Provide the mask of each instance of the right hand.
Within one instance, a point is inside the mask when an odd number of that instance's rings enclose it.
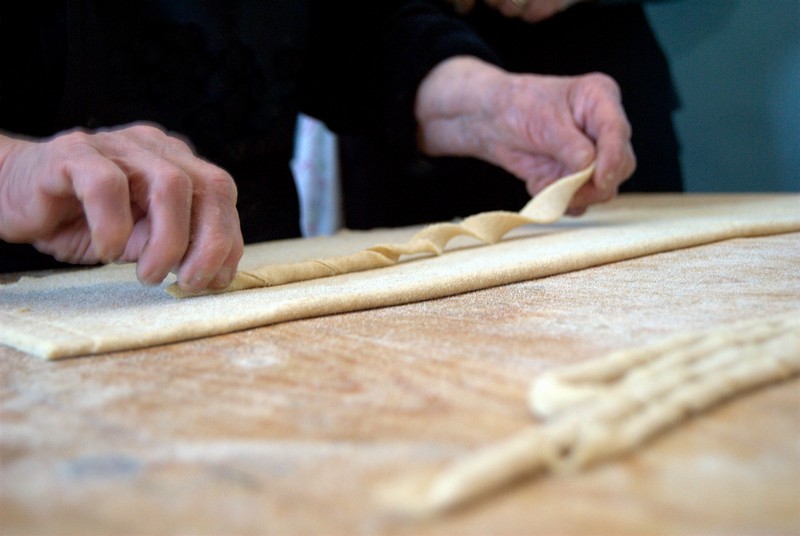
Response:
[[[424,79],[418,91],[415,111],[419,127],[418,143],[422,152],[431,156],[464,156],[478,158],[501,167],[525,182],[530,195],[534,195],[556,179],[596,163],[594,178],[576,193],[570,206],[569,214],[579,215],[591,204],[607,201],[614,197],[620,184],[634,172],[636,161],[631,142],[631,128],[622,105],[619,87],[610,77],[601,74],[561,77],[510,73],[476,58],[464,56],[450,58],[437,65]]]
[[[184,141],[152,125],[137,124],[91,132],[72,130],[40,142],[0,135],[0,240],[31,243],[39,250],[63,261],[75,263],[136,262],[138,279],[145,284],[158,285],[172,270],[178,274],[178,284],[187,291],[226,287],[232,278],[243,252],[243,243],[236,206],[236,188],[232,178],[223,170],[197,157]]]

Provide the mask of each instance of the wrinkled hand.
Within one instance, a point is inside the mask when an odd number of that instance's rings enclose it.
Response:
[[[499,11],[504,15],[508,17],[518,17],[528,22],[538,22],[546,19],[560,12],[565,10],[573,5],[587,0],[484,0],[487,5]],[[456,7],[457,11],[464,13],[471,11],[477,0],[447,0]]]
[[[567,77],[511,74],[475,58],[465,56],[448,59],[433,69],[423,81],[417,93],[416,114],[419,125],[419,147],[425,153],[432,156],[465,156],[478,158],[499,166],[525,181],[529,192],[532,196],[557,178],[584,168],[596,160],[596,169],[593,179],[577,192],[570,206],[570,214],[580,214],[591,204],[606,201],[615,196],[619,185],[634,172],[635,158],[630,141],[631,129],[623,109],[618,86],[610,77],[601,74]]]
[[[224,287],[230,282],[244,249],[236,207],[236,189],[232,178],[223,170],[195,156],[186,143],[154,126],[139,124],[91,133],[74,130],[40,142],[0,136],[0,238],[9,242],[26,242],[60,260],[75,263],[116,262],[137,262],[137,277],[145,284],[159,284],[172,269],[177,273],[180,286],[186,290]]]

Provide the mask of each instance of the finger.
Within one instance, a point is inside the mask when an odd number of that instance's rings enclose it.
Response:
[[[137,231],[132,239],[134,250],[138,250],[137,267],[137,276],[142,283],[154,285],[160,283],[183,257],[189,246],[193,188],[192,180],[182,168],[149,152],[143,151],[136,158],[136,166],[142,166],[135,171],[134,198],[146,212],[146,224],[137,224]]]
[[[600,190],[614,190],[635,171],[636,161],[631,142],[631,129],[620,106],[616,111],[610,109],[607,114],[601,111],[598,116],[606,115],[610,118],[606,120],[598,118],[599,125],[595,126],[590,124],[588,129],[590,134],[596,139],[597,149],[597,169],[595,177],[595,183]]]
[[[547,155],[563,166],[567,173],[574,172],[589,166],[596,157],[594,142],[576,125],[574,120],[569,114],[544,115],[536,116],[528,123],[529,139],[531,143],[531,149],[535,148]]]
[[[155,125],[139,123],[111,132],[121,135],[134,146],[135,150],[118,153],[115,157],[135,180],[134,201],[142,213],[137,222],[125,253],[125,259],[137,261],[137,275],[140,281],[146,284],[159,284],[169,272],[179,266],[190,247],[194,197],[197,193],[193,174],[193,162],[201,162],[186,143]]]
[[[591,205],[609,201],[617,195],[619,187],[622,181],[613,181],[609,183],[599,182],[597,178],[597,171],[600,167],[598,162],[595,174],[592,181],[586,184],[573,196],[568,213],[572,215],[577,215],[581,214]],[[635,160],[631,149],[630,156],[631,161],[635,167]],[[628,174],[622,176],[627,178]]]
[[[241,259],[244,252],[243,242],[237,240],[234,244],[228,256],[221,266],[216,275],[209,285],[210,288],[219,289],[227,287],[231,282],[236,272],[238,264]]]
[[[636,166],[636,160],[630,139],[630,126],[612,125],[610,124],[600,128],[597,137],[597,166],[596,183],[598,188],[602,190],[616,190],[623,181],[630,177]]]
[[[589,182],[576,192],[572,199],[567,213],[574,216],[583,214],[590,205],[606,202],[614,198],[617,192],[616,188],[608,189],[598,189],[594,182]]]
[[[636,158],[630,141],[621,141],[617,135],[601,135],[598,140],[598,151],[596,184],[598,189],[607,192],[616,192],[622,183],[632,175],[636,167]]]
[[[568,95],[575,83],[571,79],[524,75],[516,78],[510,97],[504,98],[501,106],[506,108],[496,130],[504,133],[488,158],[525,181],[531,195],[559,177],[588,167],[595,160],[595,148],[593,140],[582,130],[575,117]]]
[[[585,89],[579,92],[583,96],[577,107],[579,119],[584,125],[587,134],[595,141],[597,148],[597,165],[594,182],[599,190],[614,190],[634,172],[636,162],[631,143],[631,127],[623,108],[618,87],[614,81],[604,75],[589,75],[580,82]]]
[[[548,158],[537,158],[527,154],[527,161],[521,173],[515,174],[519,177],[524,179],[527,191],[532,197],[536,195],[543,189],[554,182],[559,178],[572,173],[558,161]]]
[[[130,209],[130,199],[128,179],[125,173],[114,163],[87,146],[83,153],[66,160],[64,171],[66,175],[64,183],[68,184],[76,198],[80,200],[91,237],[91,248],[96,259],[106,262],[114,261],[122,255],[133,225]]]
[[[167,180],[162,180],[167,199],[177,199],[181,210],[170,213],[169,203],[152,204],[160,198],[155,191],[149,195],[148,219],[150,223],[150,236],[140,268],[144,276],[147,272],[149,262],[154,262],[157,270],[153,272],[150,282],[160,281],[171,270],[178,272],[178,282],[187,291],[205,290],[212,282],[225,287],[230,282],[243,250],[243,244],[236,206],[236,189],[232,178],[223,170],[196,157],[186,142],[152,125],[140,124],[126,129],[126,134],[146,151],[163,159]],[[181,187],[170,192],[169,186]]]
[[[192,220],[190,245],[178,267],[178,283],[184,290],[191,291],[203,290],[213,282],[217,286],[226,286],[232,278],[243,250],[243,243],[236,205],[236,189],[232,178],[224,171],[199,159],[187,163],[191,168],[190,172],[196,181],[192,207]]]
[[[145,211],[139,207],[134,206],[132,211],[134,219],[134,226],[131,235],[128,240],[125,250],[122,255],[117,262],[129,263],[134,262],[141,258],[150,236],[150,222],[146,215]]]
[[[596,148],[592,140],[572,124],[564,126],[563,130],[559,134],[563,141],[555,146],[553,152],[556,159],[565,166],[569,173],[572,173],[587,167],[596,159]]]

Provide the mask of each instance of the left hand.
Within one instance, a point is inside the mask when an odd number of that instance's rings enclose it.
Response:
[[[75,263],[116,262],[137,262],[137,277],[145,284],[159,284],[173,269],[183,290],[198,291],[207,288],[223,288],[229,284],[244,249],[236,205],[236,185],[228,173],[196,156],[186,142],[155,125],[133,124],[96,131],[71,130],[40,141],[0,134],[0,240],[33,244],[37,249],[60,260]]]
[[[630,140],[631,128],[623,109],[618,85],[609,77],[601,74],[566,77],[511,74],[476,58],[463,56],[446,59],[428,74],[418,89],[415,111],[419,126],[419,148],[430,156],[467,156],[481,159],[499,166],[526,182],[529,193],[533,195],[558,178],[586,167],[595,160],[596,168],[593,180],[576,193],[570,206],[570,214],[580,214],[591,204],[606,201],[614,197],[620,184],[632,174],[635,168],[635,158]]]

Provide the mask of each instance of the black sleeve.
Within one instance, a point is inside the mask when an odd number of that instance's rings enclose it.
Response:
[[[414,150],[416,138],[416,123],[413,112],[416,90],[423,79],[432,68],[447,58],[459,55],[470,55],[495,63],[500,62],[494,52],[468,26],[441,3],[420,1],[362,1],[332,2],[328,0],[312,0],[308,54],[303,82],[302,108],[304,112],[322,120],[333,130],[340,133],[378,135],[400,150]]]

